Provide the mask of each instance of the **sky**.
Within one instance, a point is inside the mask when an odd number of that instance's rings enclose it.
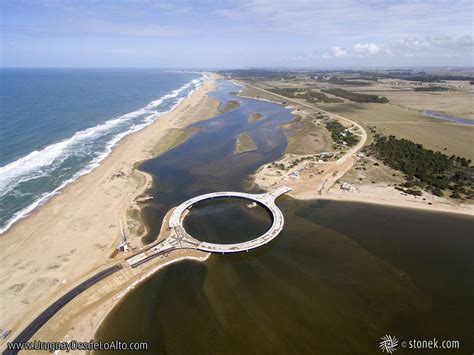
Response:
[[[399,67],[474,66],[473,15],[473,2],[469,0],[378,0],[228,0],[179,0],[175,1],[159,0],[0,0],[0,67],[138,67],[205,68],[292,67],[330,68],[335,67]]]

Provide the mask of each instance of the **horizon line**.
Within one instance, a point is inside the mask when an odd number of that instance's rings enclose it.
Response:
[[[220,70],[253,70],[257,69],[262,70],[318,70],[331,69],[335,70],[340,69],[359,69],[370,70],[393,69],[437,69],[441,68],[448,69],[474,69],[474,66],[458,65],[422,66],[416,66],[403,65],[399,66],[319,66],[296,66],[292,67],[280,66],[263,66],[231,67],[182,67],[160,66],[153,67],[145,66],[0,66],[0,69],[156,69],[179,70],[205,70],[209,71]]]

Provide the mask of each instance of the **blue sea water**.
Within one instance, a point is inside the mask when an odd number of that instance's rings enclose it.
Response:
[[[141,129],[158,119],[161,114],[170,110],[200,86],[205,76],[199,73],[165,71],[154,69],[0,69],[0,233],[4,232],[16,221],[30,212],[71,182],[95,168],[110,153],[113,146],[125,136]]]

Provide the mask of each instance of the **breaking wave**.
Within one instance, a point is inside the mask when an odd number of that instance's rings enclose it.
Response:
[[[114,146],[124,137],[140,130],[154,122],[161,114],[171,111],[183,100],[199,88],[207,77],[203,74],[201,78],[192,80],[181,87],[149,103],[143,108],[109,120],[95,126],[77,132],[71,137],[47,146],[40,150],[36,150],[23,157],[4,166],[0,167],[0,201],[2,205],[0,212],[0,216],[7,216],[0,228],[0,234],[9,229],[15,222],[24,217],[36,208],[58,193],[66,186],[81,176],[90,172],[99,165],[102,160],[110,154]],[[11,207],[7,209],[2,201],[8,198],[16,201],[15,208]],[[42,192],[38,191],[38,186],[49,186],[50,190],[44,187]]]

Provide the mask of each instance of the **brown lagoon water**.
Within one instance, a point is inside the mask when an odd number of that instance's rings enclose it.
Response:
[[[214,243],[239,243],[254,239],[264,234],[270,228],[272,220],[268,211],[260,205],[253,207],[249,210],[250,201],[238,199],[215,199],[217,200],[207,201],[194,205],[190,213],[185,217],[184,226],[188,233],[199,240]]]
[[[474,352],[473,300],[474,296],[474,218],[360,204],[322,201],[303,202],[281,196],[277,201],[285,216],[285,229],[272,243],[252,252],[235,255],[214,255],[203,263],[187,261],[168,266],[128,295],[107,318],[99,330],[97,338],[101,340],[147,341],[153,354],[286,353],[351,354],[379,354],[380,337],[388,333],[401,340],[438,338],[461,341],[461,354]],[[257,167],[278,157],[286,148],[286,137],[278,125],[292,119],[290,113],[279,105],[240,98],[241,108],[198,125],[202,129],[182,145],[160,157],[144,163],[142,169],[152,173],[159,184],[150,192],[157,194],[157,201],[144,211],[145,222],[153,229],[147,240],[152,240],[166,211],[188,198],[201,193],[223,190],[257,192],[249,183],[248,177]],[[269,227],[269,217],[263,209],[246,207],[245,203],[232,200],[222,200],[216,203],[200,204],[185,219],[185,228],[195,236],[213,242],[231,243],[253,238]],[[258,151],[240,155],[232,155],[236,136],[246,130],[258,144]],[[228,82],[221,82],[216,97],[225,102],[237,88]],[[262,112],[266,117],[254,124],[248,123],[248,115],[254,111]],[[396,354],[417,352],[399,349]]]

